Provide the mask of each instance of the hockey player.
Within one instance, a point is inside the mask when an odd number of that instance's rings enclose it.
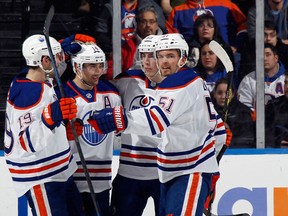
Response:
[[[94,43],[83,44],[81,46],[81,50],[75,55],[71,55],[71,61],[75,75],[75,78],[63,84],[63,87],[65,94],[76,99],[78,108],[77,117],[84,125],[84,132],[79,136],[79,140],[84,156],[92,182],[93,187],[96,194],[96,201],[98,202],[100,210],[102,216],[109,216],[109,205],[110,197],[109,193],[111,188],[112,172],[111,172],[113,149],[114,133],[103,135],[98,134],[86,120],[92,115],[92,110],[98,109],[111,108],[118,105],[121,105],[121,99],[115,87],[110,83],[99,80],[100,76],[105,72],[106,66],[105,53]],[[73,154],[76,159],[78,166],[78,168],[74,175],[74,179],[83,199],[84,207],[86,215],[96,215],[95,207],[94,207],[89,189],[77,150],[76,145],[70,142]],[[67,138],[73,142],[73,135]]]
[[[192,69],[184,67],[187,60],[188,46],[181,34],[168,34],[161,36],[157,43],[155,51],[157,61],[161,74],[165,79],[159,84],[156,90],[155,100],[159,105],[154,105],[147,109],[138,109],[131,111],[126,111],[119,107],[99,111],[94,113],[91,117],[89,121],[98,132],[107,133],[113,130],[145,135],[156,135],[162,137],[162,142],[158,145],[157,152],[157,163],[161,189],[160,200],[160,215],[202,215],[205,201],[209,193],[212,175],[212,173],[218,172],[218,166],[215,154],[215,139],[213,135],[218,125],[222,128],[223,137],[225,138],[225,132],[224,125],[217,124],[218,116],[212,104],[209,92],[205,83]],[[111,124],[114,120],[115,124]]]
[[[153,198],[155,210],[155,216],[159,215],[159,206],[160,184],[157,169],[157,145],[161,142],[161,138],[156,136],[149,136],[133,134],[121,134],[121,147],[119,167],[117,175],[113,182],[112,197],[111,203],[112,215],[119,216],[123,215],[128,216],[141,216],[146,205],[149,197]],[[139,58],[141,61],[141,66],[142,70],[129,70],[121,74],[116,78],[114,83],[118,90],[122,98],[123,106],[128,110],[134,110],[140,108],[148,108],[155,103],[155,86],[163,80],[157,67],[154,55],[154,51],[157,39],[161,36],[153,35],[145,37],[138,47]]]
[[[18,197],[25,195],[34,216],[51,215],[83,215],[81,197],[72,177],[77,168],[76,163],[71,153],[64,126],[61,120],[70,120],[76,117],[77,108],[75,99],[71,98],[62,98],[58,101],[53,87],[51,78],[54,74],[44,35],[32,35],[24,41],[22,48],[22,52],[28,67],[21,71],[18,76],[14,79],[9,90],[7,101],[6,115],[5,146],[5,157]],[[63,60],[61,45],[54,38],[49,37],[53,54],[56,60],[56,66],[59,66]]]

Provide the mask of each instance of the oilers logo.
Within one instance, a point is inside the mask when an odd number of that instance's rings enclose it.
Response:
[[[155,101],[155,100],[152,96],[146,95],[138,95],[138,96],[134,98],[131,102],[129,106],[129,110],[133,110],[141,108],[146,108],[150,107],[153,101]]]
[[[92,146],[96,146],[100,144],[106,139],[107,135],[108,134],[102,135],[104,134],[98,134],[94,129],[87,121],[88,118],[92,115],[92,111],[91,110],[85,114],[82,120],[84,124],[83,131],[81,137],[87,144]]]

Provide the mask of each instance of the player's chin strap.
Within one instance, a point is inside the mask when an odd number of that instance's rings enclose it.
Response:
[[[181,61],[183,57],[181,57],[178,62],[177,66],[178,66],[177,70],[174,72],[177,73],[187,62],[187,57],[186,60],[181,66]]]
[[[50,73],[51,74],[53,70],[53,66],[52,68],[48,70],[44,69],[42,64],[39,65],[39,66],[45,73],[45,77],[47,81],[50,77]]]
[[[80,80],[83,84],[92,89],[94,86],[95,85],[91,85],[84,80],[83,77],[78,75],[78,72],[76,75]],[[82,76],[82,71],[81,74]]]
[[[155,82],[153,80],[159,73],[160,75],[160,70],[158,69],[153,76],[148,79],[152,82]],[[147,75],[145,71],[144,73]]]

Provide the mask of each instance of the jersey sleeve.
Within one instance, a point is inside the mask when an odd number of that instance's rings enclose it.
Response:
[[[156,103],[148,109],[139,109],[127,112],[128,122],[128,126],[124,133],[133,133],[141,135],[155,135],[160,133],[164,131],[172,123],[181,117],[189,108],[190,110],[194,103],[204,98],[198,97],[197,93],[193,94],[189,94],[189,92],[196,90],[198,85],[202,85],[197,80],[197,85],[189,85],[178,89],[158,91],[156,99]]]
[[[223,145],[225,145],[226,141],[226,132],[224,123],[219,115],[217,113],[217,123],[214,134],[213,134],[215,138],[215,144],[216,154],[217,156],[220,151]]]
[[[51,144],[51,140],[54,140],[55,136],[59,136],[63,137],[63,132],[65,135],[65,129],[63,125],[61,125],[53,130],[51,130],[45,126],[41,119],[42,111],[44,107],[55,100],[55,93],[53,89],[51,90],[52,87],[45,85],[43,85],[42,93],[40,94],[39,99],[37,103],[30,106],[24,107],[14,107],[10,103],[7,109],[7,119],[11,128],[11,137],[13,137],[13,140],[20,144],[23,150],[27,152],[34,152],[39,151],[47,147],[48,144]],[[31,95],[27,95],[27,97],[31,97]]]

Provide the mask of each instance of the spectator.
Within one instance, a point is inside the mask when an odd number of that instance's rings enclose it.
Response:
[[[162,29],[158,26],[158,16],[153,6],[149,6],[147,7],[143,7],[138,13],[136,18],[137,24],[136,34],[134,34],[128,38],[127,38],[121,49],[122,53],[122,71],[124,72],[129,69],[141,69],[141,65],[137,48],[140,43],[141,43],[142,39],[149,35],[162,35],[163,33]],[[107,74],[105,76],[106,80],[111,80],[113,77],[113,62],[112,55],[110,55]]]
[[[209,92],[212,92],[214,88],[216,81],[219,79],[227,76],[227,72],[224,67],[220,60],[218,58],[210,48],[209,46],[209,42],[205,42],[201,48],[200,53],[200,60],[198,65],[195,69],[196,71],[206,82]]]
[[[286,43],[287,43],[288,35],[287,12],[288,2],[287,0],[265,0],[264,11],[264,20],[268,20],[273,21],[277,23],[278,31],[278,37],[284,41]],[[256,32],[256,6],[254,6],[249,9],[247,19],[247,23],[248,35],[250,40],[255,40]]]
[[[5,157],[18,197],[24,195],[27,199],[33,215],[83,215],[81,196],[76,186],[72,176],[76,170],[77,166],[69,145],[63,120],[71,120],[76,117],[77,108],[75,99],[71,98],[63,98],[57,100],[53,85],[54,72],[47,48],[45,36],[41,35],[32,35],[23,42],[22,53],[25,59],[28,68],[23,69],[12,82],[7,99],[6,118],[6,132],[4,140],[5,144]],[[49,37],[52,50],[56,63],[57,68],[63,60],[61,45],[54,38]]]
[[[277,38],[278,33],[278,29],[276,23],[272,21],[268,20],[266,20],[264,26],[264,42],[267,43],[271,44],[276,47],[279,57],[279,59],[286,69],[288,69],[288,45],[283,43],[281,39],[278,36]]]
[[[87,121],[92,112],[91,110],[106,108],[110,108],[121,104],[121,100],[117,90],[111,84],[106,81],[99,80],[100,77],[106,69],[106,65],[105,54],[98,46],[93,43],[88,44],[82,44],[79,52],[71,57],[72,66],[75,74],[75,78],[63,84],[65,95],[76,99],[78,107],[77,117],[84,125],[85,130],[84,131],[79,138],[83,153],[90,175],[92,183],[98,202],[101,215],[106,216],[110,215],[109,209],[110,203],[110,194],[112,175],[112,166],[113,144],[115,137],[113,133],[103,136],[96,133]],[[94,207],[89,188],[76,146],[70,137],[73,155],[77,162],[78,168],[74,175],[74,179],[83,199],[84,207],[86,215],[96,215],[95,207]]]
[[[135,33],[137,25],[136,22],[136,16],[139,10],[144,7],[154,7],[157,12],[158,22],[161,28],[164,29],[165,27],[165,18],[163,12],[161,8],[155,1],[151,0],[122,0],[121,14],[122,34],[122,45],[127,38],[131,38]],[[103,11],[100,14],[98,22],[96,26],[96,33],[97,33],[96,37],[97,43],[102,49],[108,58],[112,51],[112,25],[113,11],[112,0],[110,2],[104,5]]]
[[[162,35],[163,33],[162,29],[159,27],[158,18],[156,11],[153,7],[143,7],[140,11],[139,9],[136,19],[137,24],[136,33],[136,46],[138,46],[144,38],[150,35]],[[125,52],[129,55],[133,55],[134,53],[134,59],[133,64],[129,67],[132,69],[141,69],[141,62],[137,47],[136,48],[136,49],[131,52]],[[126,59],[124,54],[122,59]],[[126,63],[124,64],[127,64],[127,60]],[[127,65],[126,68],[128,69]],[[163,32],[166,33],[166,31]]]
[[[225,43],[221,35],[221,33],[219,29],[218,24],[214,16],[210,14],[201,14],[195,21],[193,28],[193,36],[189,42],[188,42],[190,53],[188,60],[189,62],[193,62],[193,66],[195,66],[196,65],[199,58],[199,56],[195,55],[190,55],[196,52],[195,48],[200,48],[205,42],[209,42],[212,40],[214,40],[221,44],[228,54],[232,62],[234,63],[234,58],[233,53],[229,45]]]
[[[246,40],[246,18],[245,16],[236,5],[229,0],[223,0],[219,1],[211,0],[186,0],[186,3],[174,7],[170,15],[169,15],[166,27],[169,32],[177,32],[182,33],[186,41],[189,41],[193,35],[193,26],[195,21],[197,17],[204,13],[208,13],[213,14],[219,25],[220,30],[223,38],[225,42],[231,46],[234,53],[241,44],[241,41]]]
[[[272,45],[266,43],[264,47],[264,63],[265,95],[265,104],[267,104],[268,100],[273,99],[271,98],[276,98],[284,94],[284,82],[285,78],[284,73],[285,69],[283,65],[279,60],[279,56],[278,56],[276,48]],[[239,101],[249,107],[250,109],[255,110],[256,101],[256,72],[254,71],[244,77],[240,84],[238,89],[238,93]]]
[[[117,216],[125,215],[130,216],[141,216],[146,205],[149,197],[153,198],[155,212],[155,216],[159,216],[159,207],[160,185],[157,169],[157,147],[162,141],[161,137],[155,136],[149,136],[123,133],[121,136],[121,142],[120,159],[118,172],[113,182],[112,196],[111,205],[113,210],[112,215]],[[157,67],[154,52],[156,41],[161,36],[151,35],[143,39],[138,48],[138,50],[141,56],[142,70],[130,70],[117,76],[114,82],[122,98],[124,108],[128,110],[132,110],[140,108],[147,108],[153,105],[155,101],[155,86],[163,80]]]
[[[162,137],[163,141],[158,145],[157,154],[157,161],[160,184],[160,215],[202,215],[204,207],[204,203],[210,191],[212,174],[218,171],[218,165],[216,160],[215,139],[213,135],[215,130],[219,130],[218,135],[220,135],[222,142],[219,146],[221,147],[225,141],[225,131],[223,122],[219,123],[214,107],[206,103],[211,101],[209,92],[206,87],[203,80],[192,69],[185,67],[188,51],[188,45],[181,34],[168,34],[162,36],[158,41],[155,49],[157,62],[161,74],[164,79],[158,86],[156,90],[155,100],[158,105],[154,105],[147,109],[142,108],[126,112],[120,107],[114,110],[108,109],[99,111],[98,114],[91,116],[90,121],[94,128],[100,132],[105,133],[116,130],[120,132]],[[185,202],[193,196],[193,202]],[[117,120],[115,123],[114,118],[117,112]],[[113,115],[106,115],[112,111]]]
[[[265,139],[266,147],[279,148],[287,148],[288,146],[288,73],[286,70],[285,75],[284,95],[269,101],[265,108]]]
[[[226,128],[230,129],[232,133],[232,141],[228,148],[256,148],[256,144],[255,133],[256,135],[255,127],[255,123],[251,117],[252,112],[249,108],[239,101],[235,95],[235,91],[232,85],[232,93],[231,100],[228,107],[228,113],[227,118],[225,124]],[[221,78],[216,81],[216,84],[213,93],[213,103],[218,114],[223,118],[223,110],[226,98],[227,89],[228,85],[227,78]]]

